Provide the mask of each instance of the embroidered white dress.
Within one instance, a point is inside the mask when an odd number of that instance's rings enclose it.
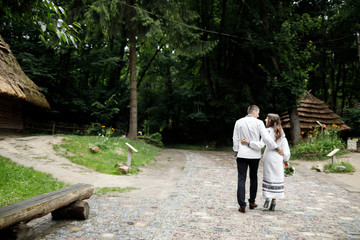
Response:
[[[266,147],[263,157],[263,175],[262,188],[263,196],[267,198],[272,198],[279,199],[284,198],[284,161],[288,162],[290,157],[290,151],[288,143],[284,133],[283,133],[281,138],[276,142],[283,151],[285,156],[281,156],[276,150],[269,148],[266,143]],[[262,140],[261,142],[250,142],[250,147],[255,148],[262,148],[265,144]],[[271,136],[275,141],[275,133],[273,128],[267,128]]]

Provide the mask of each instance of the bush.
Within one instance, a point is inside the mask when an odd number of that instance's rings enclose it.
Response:
[[[162,142],[162,136],[159,132],[149,135],[139,136],[139,138],[144,140],[144,141],[148,143],[159,147],[163,147],[165,145]]]
[[[313,159],[323,160],[328,158],[326,155],[336,148],[342,149],[336,154],[339,155],[346,153],[345,147],[345,143],[339,136],[339,132],[337,126],[333,124],[333,126],[324,129],[323,132],[316,128],[308,133],[308,137],[301,142],[296,145],[292,150],[292,154],[293,158],[298,159],[312,160]]]
[[[344,173],[353,172],[355,171],[355,167],[349,163],[345,162],[339,162],[341,163],[333,164],[332,163],[324,165],[324,169],[332,173]],[[342,166],[346,168],[339,168],[339,166]]]

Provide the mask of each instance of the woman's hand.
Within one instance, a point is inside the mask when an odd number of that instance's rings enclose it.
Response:
[[[286,161],[284,165],[285,165],[285,168],[289,168],[290,167],[288,163]]]
[[[241,144],[246,145],[250,144],[249,143],[249,141],[248,140],[244,138],[244,139],[241,140]]]

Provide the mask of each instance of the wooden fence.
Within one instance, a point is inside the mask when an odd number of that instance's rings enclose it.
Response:
[[[60,122],[48,121],[50,122],[25,122],[24,130],[27,132],[36,133],[58,134],[71,134],[84,135],[86,130],[91,126],[87,125],[82,125],[74,123],[70,123]]]

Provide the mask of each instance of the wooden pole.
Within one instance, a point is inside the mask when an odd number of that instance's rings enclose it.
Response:
[[[127,162],[127,167],[129,167],[130,169],[131,163],[131,159],[132,151],[137,152],[137,149],[136,149],[128,143],[127,142],[125,143],[128,147],[128,151]]]
[[[130,167],[131,165],[131,159],[132,155],[131,157],[132,151],[129,147],[128,151],[127,162],[127,166]]]

